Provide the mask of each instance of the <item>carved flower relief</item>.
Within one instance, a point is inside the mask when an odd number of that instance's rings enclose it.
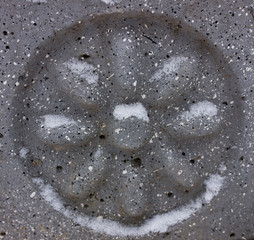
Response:
[[[41,83],[37,81],[27,91],[25,101],[30,101],[30,108],[23,111],[24,116],[29,111],[34,113],[25,126],[26,130],[32,134],[30,138],[24,137],[23,142],[30,151],[27,158],[27,164],[33,176],[39,176],[53,185],[70,206],[88,215],[99,216],[128,223],[140,223],[156,214],[169,211],[188,202],[200,193],[209,173],[216,171],[224,155],[220,147],[230,141],[227,128],[231,123],[233,113],[229,115],[228,106],[231,100],[224,77],[208,51],[197,48],[195,41],[188,44],[185,35],[176,37],[172,41],[158,25],[145,26],[141,29],[127,26],[110,28],[96,34],[94,29],[88,27],[84,36],[73,47],[70,43],[57,46],[55,52],[46,60],[45,67],[38,74],[37,79],[44,79]],[[153,43],[148,33],[158,31],[163,36],[158,41],[159,49],[152,51]],[[39,158],[42,164],[36,164]],[[227,105],[221,103],[227,100]],[[133,24],[131,19],[129,24]]]

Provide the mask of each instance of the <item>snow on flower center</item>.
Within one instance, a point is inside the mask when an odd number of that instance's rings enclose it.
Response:
[[[137,102],[138,103],[129,104],[125,104],[117,105],[114,110],[113,113],[113,117],[114,115],[115,119],[120,120],[126,119],[131,117],[135,117],[146,122],[149,122],[149,120],[146,109],[141,103]]]

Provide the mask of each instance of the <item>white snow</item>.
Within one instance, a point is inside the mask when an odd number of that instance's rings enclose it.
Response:
[[[121,2],[121,0],[100,0],[103,2],[107,4],[113,5],[117,3]]]
[[[150,82],[152,82],[156,80],[160,80],[163,77],[167,75],[171,74],[175,72],[180,68],[182,64],[186,62],[188,59],[187,57],[179,56],[175,56],[165,61],[164,60],[163,67],[156,72],[155,73],[152,77],[151,76]]]
[[[206,100],[204,101],[198,102],[190,106],[190,110],[188,111],[183,112],[180,116],[182,119],[187,119],[189,120],[194,118],[203,117],[212,117],[217,115],[218,111],[217,106],[214,104]]]
[[[100,146],[99,146],[97,150],[94,155],[94,158],[97,160],[99,160],[102,154],[102,150]]]
[[[30,198],[34,198],[36,194],[36,192],[32,192],[30,196]]]
[[[131,117],[135,117],[146,122],[149,122],[149,120],[146,109],[145,108],[141,103],[135,103],[131,104],[125,104],[117,105],[114,110],[113,113],[113,117],[114,115],[115,119],[120,120],[126,119]]]
[[[64,63],[63,64],[64,66],[74,74],[81,78],[82,79],[86,80],[88,84],[95,85],[96,85],[99,79],[99,75],[96,73],[95,72],[96,69],[90,64],[79,60],[74,58],[71,58],[71,59]]]
[[[23,147],[22,149],[21,147],[19,154],[21,158],[25,159],[26,158],[29,151],[29,150]]]
[[[205,182],[207,189],[207,190],[203,196],[205,203],[209,203],[211,201],[214,196],[218,195],[219,192],[222,186],[223,180],[224,178],[218,174],[214,174],[216,175],[213,175],[207,180]]]
[[[223,162],[221,165],[220,163],[219,169],[218,167],[219,173],[224,173],[227,169],[227,168],[224,164]]]
[[[63,126],[77,125],[77,122],[73,120],[62,115],[59,115],[50,114],[42,116],[41,115],[41,119],[43,119],[42,125],[47,129],[51,129],[56,128]]]
[[[122,129],[118,128],[114,130],[116,131],[115,132],[118,134],[119,134],[121,130],[124,130]]]
[[[61,200],[59,196],[54,190],[52,186],[44,183],[44,181],[38,178],[32,180],[39,186],[41,194],[45,201],[49,204],[56,210],[60,212],[65,216],[71,219],[82,226],[88,227],[94,231],[108,234],[114,236],[140,236],[151,233],[156,233],[157,232],[162,233],[167,231],[169,227],[186,220],[202,208],[202,204],[207,204],[218,194],[222,187],[224,182],[225,178],[218,174],[215,174],[210,176],[208,180],[205,181],[206,191],[200,197],[186,205],[180,208],[164,214],[157,215],[148,220],[142,225],[140,227],[136,227],[126,226],[115,221],[104,219],[100,219],[100,221],[95,217],[91,217],[79,214],[75,212],[64,207],[63,201]]]

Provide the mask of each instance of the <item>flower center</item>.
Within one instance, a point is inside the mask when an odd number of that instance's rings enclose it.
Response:
[[[113,124],[113,135],[116,145],[122,148],[129,149],[137,149],[145,144],[150,138],[150,128],[149,119],[146,108],[140,103],[135,103],[131,104],[125,104],[117,105],[114,110],[113,113],[115,120]]]

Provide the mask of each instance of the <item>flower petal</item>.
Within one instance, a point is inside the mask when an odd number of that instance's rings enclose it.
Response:
[[[72,145],[77,144],[84,143],[88,142],[91,138],[96,136],[97,132],[95,125],[88,119],[76,120],[66,117],[62,115],[53,114],[49,114],[42,116],[36,121],[40,124],[37,132],[38,137],[48,144],[57,145]]]
[[[149,81],[151,85],[150,88],[152,92],[151,96],[156,101],[160,100],[164,101],[168,99],[173,99],[177,97],[182,91],[183,93],[183,89],[189,89],[198,77],[199,76],[198,65],[198,61],[196,57],[192,56],[176,55],[167,60],[164,61],[162,65],[152,76]]]
[[[98,103],[99,97],[99,93],[98,89],[99,85],[99,73],[97,69],[91,64],[82,60],[76,58],[72,58],[62,63],[58,63],[57,70],[57,79],[61,87],[69,96],[73,97],[80,102],[86,105],[91,107],[95,107]]]
[[[104,149],[100,146],[99,145],[96,151],[90,159],[86,159],[84,163],[72,174],[69,180],[69,185],[67,189],[67,195],[71,198],[80,198],[84,199],[88,197],[88,195],[96,189],[100,184],[101,180],[105,178],[104,174],[106,173],[107,167],[107,161],[110,157],[110,154]]]
[[[109,54],[110,54],[112,71],[116,80],[116,82],[125,92],[130,94],[136,91],[137,85],[140,84],[139,80],[140,80],[138,76],[141,69],[142,58],[140,57],[142,56],[139,52],[139,48],[138,44],[137,37],[136,38],[137,33],[131,30],[127,31],[126,29],[115,32],[114,30],[110,38],[114,40],[114,44],[112,44]]]
[[[166,126],[171,135],[177,137],[200,137],[210,135],[215,133],[219,131],[221,126],[221,118],[220,113],[216,105],[211,102],[207,101],[201,101],[190,106],[190,110],[183,112],[175,117],[170,119],[166,122]]]

